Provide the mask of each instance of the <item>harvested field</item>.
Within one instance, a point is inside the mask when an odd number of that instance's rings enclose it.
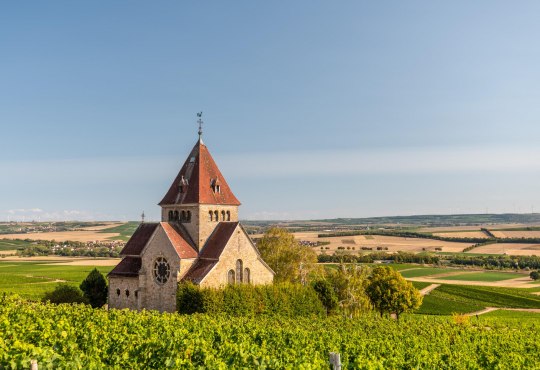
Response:
[[[473,244],[467,243],[449,242],[427,239],[372,235],[365,236],[361,235],[357,236],[320,238],[317,238],[317,234],[307,235],[309,233],[302,233],[301,237],[295,234],[296,239],[314,242],[328,242],[328,245],[323,246],[325,252],[332,252],[337,251],[340,246],[350,251],[370,251],[365,248],[371,248],[371,251],[377,251],[378,247],[385,251],[390,252],[404,251],[411,252],[436,251],[436,248],[440,248],[442,252],[461,252],[465,248]],[[323,251],[318,247],[315,248],[317,252]]]
[[[422,232],[436,233],[443,232],[450,232],[473,231],[480,231],[481,228],[486,228],[490,230],[495,229],[521,228],[532,226],[528,224],[499,224],[495,225],[491,224],[481,224],[483,225],[459,226],[454,226],[426,227],[418,229],[417,231]]]
[[[77,257],[49,256],[22,257],[16,256],[9,256],[1,259],[1,262],[39,262],[42,264],[50,264],[61,265],[70,266],[68,265],[77,266],[114,266],[120,262],[121,258],[99,258]]]
[[[481,231],[460,231],[458,232],[444,232],[434,233],[432,234],[439,237],[452,238],[480,238],[487,239],[489,238],[487,234]]]
[[[540,238],[540,231],[491,231],[494,235],[500,238]]]
[[[72,241],[86,242],[95,241],[106,241],[108,238],[117,237],[120,233],[102,233],[97,230],[91,231],[77,231],[55,232],[34,233],[20,234],[7,234],[1,236],[4,238],[9,239],[26,240],[24,239],[39,240]]]
[[[540,244],[513,243],[496,243],[475,248],[466,253],[498,254],[517,255],[540,255]]]

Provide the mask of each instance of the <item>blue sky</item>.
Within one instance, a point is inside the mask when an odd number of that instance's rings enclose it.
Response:
[[[0,4],[0,174],[0,219],[138,219],[143,209],[152,220],[159,217],[158,203],[197,139],[196,112],[204,111],[204,140],[241,203],[242,219],[286,219],[446,213],[523,212],[540,209],[540,43],[540,2],[458,1],[449,2],[407,1],[184,2],[172,1],[15,2]]]

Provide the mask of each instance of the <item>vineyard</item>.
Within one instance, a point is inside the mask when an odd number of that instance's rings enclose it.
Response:
[[[92,310],[89,306],[52,305],[22,301],[14,296],[0,297],[0,368],[29,368],[31,359],[37,359],[40,368],[127,368],[131,369],[156,368],[203,368],[216,369],[241,368],[262,368],[310,369],[329,368],[328,355],[330,351],[340,352],[344,368],[374,369],[405,368],[461,369],[470,368],[530,368],[535,366],[540,350],[540,329],[537,320],[523,320],[502,317],[483,318],[460,321],[450,317],[407,315],[400,322],[368,314],[356,320],[339,317],[321,318],[310,317],[291,319],[278,317],[234,318],[221,316],[164,314],[149,312]]]

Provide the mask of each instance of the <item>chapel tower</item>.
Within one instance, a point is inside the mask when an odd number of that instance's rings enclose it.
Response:
[[[184,226],[199,251],[220,221],[232,222],[238,221],[238,208],[241,204],[232,192],[226,181],[202,140],[201,120],[199,117],[199,138],[166,194],[159,204],[161,208],[161,222],[178,222]]]

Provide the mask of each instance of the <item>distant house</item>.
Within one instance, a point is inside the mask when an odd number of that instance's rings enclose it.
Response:
[[[176,293],[178,282],[186,280],[205,287],[219,287],[229,284],[272,284],[274,273],[262,259],[256,247],[238,220],[238,209],[240,203],[231,190],[202,140],[199,131],[199,139],[159,205],[161,209],[161,223],[142,223],[120,253],[123,259],[108,275],[109,283],[109,308],[150,309],[173,312],[176,308]]]

